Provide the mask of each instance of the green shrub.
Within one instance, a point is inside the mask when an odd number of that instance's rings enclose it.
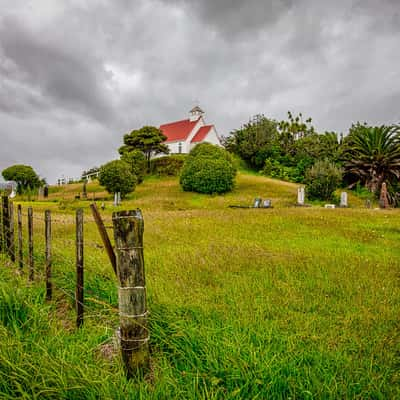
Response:
[[[226,159],[214,159],[201,156],[198,156],[186,162],[183,168],[180,180],[183,190],[209,194],[218,193],[223,193],[232,190],[236,173],[235,168]]]
[[[187,156],[182,154],[177,155],[173,155],[156,158],[151,161],[151,172],[154,174],[163,175],[176,176],[180,174],[182,168]]]
[[[306,172],[305,182],[306,184],[306,190],[307,194],[310,199],[332,200],[333,198],[334,191],[338,188],[342,181],[342,171],[333,163],[327,160],[318,161],[310,168]]]
[[[203,143],[198,145],[191,151],[184,164],[181,175],[180,182],[183,190],[209,194],[216,193],[223,193],[232,190],[236,173],[236,167],[231,155],[225,150],[213,144]]]
[[[129,193],[134,191],[137,182],[137,178],[131,171],[130,165],[125,162],[121,160],[114,160],[102,166],[100,169],[99,181],[100,185],[104,186],[109,193],[113,193],[120,192],[122,197]]]
[[[189,157],[200,157],[200,156],[214,159],[221,158],[225,159],[235,168],[236,163],[230,153],[224,149],[218,146],[207,143],[202,143],[195,146],[189,153]]]
[[[269,158],[265,160],[264,168],[260,172],[265,175],[269,177],[283,180],[288,181],[299,182],[303,182],[304,178],[304,172],[297,166],[288,166],[281,164],[279,161]]]

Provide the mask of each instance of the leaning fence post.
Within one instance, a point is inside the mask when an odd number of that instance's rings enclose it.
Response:
[[[12,262],[15,262],[16,259],[15,254],[15,249],[14,228],[14,206],[12,201],[10,202],[9,203],[9,220],[8,233],[9,237],[8,242],[9,240],[8,250],[9,256]]]
[[[50,210],[46,210],[45,213],[45,257],[46,261],[45,265],[46,273],[46,300],[51,300],[52,296],[51,270],[52,263],[51,256],[51,214]]]
[[[147,326],[147,318],[146,295],[143,248],[143,239],[144,221],[140,210],[113,212],[113,219],[115,246],[117,257],[117,274],[119,282],[120,339],[122,355],[128,378],[139,375],[149,368],[150,361],[149,352],[149,332]]]
[[[77,275],[76,288],[76,308],[77,316],[76,323],[78,328],[82,326],[83,322],[84,306],[84,257],[83,252],[84,248],[83,235],[83,210],[79,208],[76,212],[76,271]]]
[[[18,225],[17,223],[18,231],[18,254],[19,268],[22,269],[23,267],[23,243],[22,224],[22,209],[21,204],[18,204],[17,213],[17,219]]]
[[[28,210],[28,253],[29,275],[29,281],[33,281],[34,279],[34,268],[33,247],[33,211],[32,207],[29,207]]]

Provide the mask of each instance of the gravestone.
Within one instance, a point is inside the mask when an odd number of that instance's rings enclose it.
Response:
[[[365,202],[365,204],[366,208],[370,209],[371,207],[371,202],[368,198]]]
[[[334,209],[336,208],[335,204],[325,204],[324,208],[329,209]]]
[[[347,192],[341,192],[340,203],[340,207],[348,207],[348,197]]]
[[[256,198],[255,197],[254,202],[253,208],[257,208],[261,207],[262,201],[262,199],[260,198]]]
[[[44,196],[44,189],[43,187],[39,187],[38,192],[38,197],[41,198]]]
[[[305,203],[305,191],[304,187],[298,187],[297,200],[297,205],[299,205],[303,206]]]
[[[119,206],[121,203],[121,196],[120,192],[116,192],[114,195],[114,206]]]
[[[380,208],[389,208],[389,202],[387,188],[385,181],[382,185],[380,195],[379,204]]]
[[[271,200],[269,199],[265,199],[267,200],[264,200],[262,204],[263,208],[270,208],[271,206]]]

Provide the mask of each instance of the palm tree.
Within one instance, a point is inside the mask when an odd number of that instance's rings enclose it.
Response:
[[[345,162],[344,164],[346,173],[358,177],[357,181],[363,183],[372,192],[377,192],[385,180],[389,182],[400,179],[400,125],[372,127],[364,125],[359,124],[351,126],[350,133],[346,140],[344,156]]]

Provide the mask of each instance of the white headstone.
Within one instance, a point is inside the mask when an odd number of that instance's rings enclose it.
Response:
[[[335,204],[325,204],[325,206],[324,207],[328,209],[332,209],[336,208]]]
[[[118,195],[116,191],[114,194],[114,206],[117,206],[118,204]]]
[[[340,205],[340,207],[348,207],[348,197],[347,192],[341,192]]]
[[[298,187],[297,202],[298,205],[304,205],[305,203],[305,192],[304,187]]]

